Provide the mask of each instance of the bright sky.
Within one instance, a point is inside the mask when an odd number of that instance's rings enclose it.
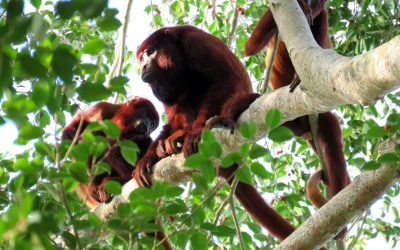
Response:
[[[150,27],[151,18],[146,13],[144,9],[150,2],[141,0],[133,2],[132,10],[126,39],[128,48],[133,51],[136,51],[136,49],[145,38],[153,31]],[[2,142],[0,144],[0,152],[3,153],[9,152],[11,156],[23,151],[24,147],[16,145],[12,142],[17,138],[18,132],[14,124],[8,121],[5,125],[0,126],[0,134],[2,138]],[[131,90],[131,95],[136,95],[145,97],[151,100],[155,104],[160,115],[161,115],[163,108],[160,102],[154,97],[148,84],[142,82],[139,76],[135,72],[131,72],[128,76],[131,80],[130,84]],[[367,245],[364,249],[368,250],[374,250],[379,249],[383,250],[391,248],[382,237],[378,237],[378,238],[368,241]],[[110,0],[109,5],[120,10],[119,18],[122,19],[126,3],[125,1],[114,0]],[[377,202],[372,209],[372,216],[378,218],[380,217],[382,204],[381,202]],[[154,0],[153,4],[162,2],[159,0]],[[158,131],[162,128],[159,125]],[[390,219],[390,217],[385,219]]]

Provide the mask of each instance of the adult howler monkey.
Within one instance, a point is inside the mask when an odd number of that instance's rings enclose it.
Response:
[[[318,191],[318,178],[322,178],[328,186],[329,195],[331,198],[351,182],[346,167],[346,163],[343,151],[343,142],[341,130],[339,122],[336,116],[330,112],[319,114],[318,127],[318,140],[322,150],[323,160],[327,167],[327,172],[328,176],[323,176],[322,172],[317,172],[312,178],[308,186],[311,190],[308,193],[312,202],[318,207],[322,206],[326,201]],[[269,9],[261,18],[246,45],[246,55],[254,55],[268,45],[266,62],[267,68],[272,58],[274,43],[279,42],[271,71],[270,82],[272,89],[276,89],[291,84],[297,76],[284,42],[279,41],[275,41],[274,36],[277,32],[277,26]],[[327,13],[324,7],[326,0],[308,1],[299,0],[298,2],[307,16],[310,23],[311,30],[318,44],[323,48],[333,48],[328,33],[328,18]],[[310,126],[307,115],[286,123],[296,136],[310,135]],[[309,139],[309,136],[306,136],[311,147],[315,150],[316,148],[313,140]]]
[[[202,131],[207,120],[213,116],[220,115],[223,108],[239,114],[259,95],[252,93],[252,87],[248,74],[241,63],[225,44],[215,37],[197,28],[190,26],[180,26],[160,29],[149,36],[138,48],[137,55],[142,71],[142,79],[150,85],[155,96],[163,103],[168,120],[161,133],[142,158],[138,161],[134,175],[135,179],[143,185],[151,185],[150,177],[152,166],[166,155],[181,151],[187,156],[197,151],[197,145]],[[235,194],[247,211],[272,234],[281,240],[286,238],[295,228],[267,204],[252,185],[239,183],[236,189]],[[234,166],[229,170],[219,171],[222,177],[227,178],[238,166]],[[176,148],[177,142],[181,142],[182,149]]]

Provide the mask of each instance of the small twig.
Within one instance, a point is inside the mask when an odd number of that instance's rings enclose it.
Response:
[[[179,231],[180,228],[191,218],[210,200],[215,194],[225,183],[225,181],[219,181],[212,190],[197,207],[193,210],[191,214],[189,215],[179,223],[173,231],[167,235],[166,236],[164,239],[160,240],[156,246],[157,247],[161,246],[163,242],[172,236]]]
[[[81,112],[81,118],[79,122],[77,130],[71,144],[68,149],[64,157],[61,161],[62,162],[63,162],[67,159],[69,155],[72,151],[73,146],[76,144],[79,139],[81,132],[82,132],[83,122],[85,118],[85,116],[84,112]],[[57,143],[56,145],[58,145]],[[58,162],[57,160],[56,162]]]
[[[236,171],[235,171],[227,178],[223,180],[219,180],[215,186],[211,191],[204,199],[199,205],[198,207],[193,210],[191,214],[184,219],[182,221],[179,225],[177,225],[174,231],[167,235],[166,236],[166,237],[159,242],[156,247],[157,247],[161,246],[163,242],[172,236],[179,231],[180,228],[202,208],[206,203],[210,199],[214,196],[217,191],[219,191],[226,182],[226,180],[228,180],[232,178],[236,173]]]
[[[6,9],[4,9],[0,15],[0,19],[3,18],[4,14],[6,13]]]
[[[187,189],[187,191],[188,189],[187,194],[185,198],[185,201],[189,201],[188,200],[190,196],[190,194],[193,188],[193,181],[189,181]]]
[[[212,3],[212,16],[215,20],[217,18],[216,5],[216,0],[213,0]]]
[[[348,250],[350,250],[354,247],[356,242],[357,242],[357,239],[361,236],[362,230],[363,227],[366,221],[367,216],[369,213],[369,208],[368,211],[366,211],[363,217],[362,223],[361,224],[359,228],[358,229],[357,234],[354,239],[349,245]]]
[[[274,46],[272,51],[272,55],[270,60],[268,63],[268,67],[266,70],[266,74],[265,78],[264,78],[260,88],[259,93],[262,94],[266,93],[267,88],[272,70],[275,59],[278,46],[279,42],[280,42],[279,39],[278,33],[277,31],[274,37]]]
[[[74,223],[74,217],[69,207],[68,203],[66,199],[66,196],[62,181],[60,180],[58,183],[60,190],[60,195],[62,199],[64,205],[71,223],[73,231],[75,236],[78,249],[82,249],[78,232]]]
[[[231,189],[228,195],[223,201],[216,211],[214,219],[212,223],[215,225],[217,225],[218,220],[221,215],[223,210],[230,201],[231,200],[236,189],[237,183],[238,183],[236,179],[236,177],[231,185]],[[211,235],[209,235],[208,238],[209,241],[211,239]]]
[[[110,81],[113,77],[121,75],[124,62],[124,58],[126,43],[126,39],[129,20],[129,18],[133,1],[134,0],[128,0],[125,10],[126,10],[122,21],[122,29],[118,35],[118,39],[115,46],[114,53],[115,56],[114,61],[110,69],[110,71],[106,78],[106,84],[109,85]],[[116,94],[115,102],[116,102],[118,98],[118,94]]]
[[[238,237],[240,244],[241,250],[245,250],[244,243],[240,229],[239,221],[238,220],[234,206],[233,197],[233,192],[234,194],[238,183],[238,180],[235,178],[232,184],[232,188],[229,197],[229,203],[233,218],[235,227]]]
[[[234,14],[231,26],[231,30],[229,34],[227,45],[230,49],[231,47],[233,42],[235,37],[236,37],[236,33],[238,25],[238,22],[239,12],[237,8],[238,7],[238,3],[236,1],[236,6],[234,7],[231,1],[231,5],[234,10]]]
[[[75,236],[78,249],[82,249],[78,232],[74,223],[74,217],[69,207],[66,197],[66,195],[62,180],[58,181],[59,188],[61,200],[62,200],[69,218],[72,226],[73,231]],[[57,135],[56,131],[57,129],[57,125],[55,125],[54,133],[56,150],[56,166],[59,170],[60,169],[59,152],[59,145],[57,142]],[[53,114],[53,120],[57,122],[57,114]]]

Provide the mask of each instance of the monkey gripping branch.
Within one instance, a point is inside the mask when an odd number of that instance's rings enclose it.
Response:
[[[284,87],[265,94],[256,100],[240,117],[238,123],[249,121],[255,122],[257,127],[257,136],[251,141],[254,142],[263,137],[267,131],[263,118],[265,113],[273,107],[281,111],[282,123],[305,115],[326,112],[341,105],[352,104],[367,105],[389,93],[400,86],[400,37],[396,37],[383,45],[362,55],[351,57],[341,56],[331,49],[321,49],[315,41],[302,11],[296,0],[270,0],[270,6],[283,40],[289,52],[297,73],[302,80],[300,87],[290,94],[288,87]],[[371,205],[390,187],[400,178],[400,171],[393,166],[383,165],[380,169],[360,174],[351,184],[320,209],[300,227],[279,245],[278,249],[314,249],[333,237],[349,222],[356,216]],[[154,166],[153,181],[161,180],[173,183],[186,182],[194,171],[183,166],[184,158],[181,154],[163,159]],[[232,136],[229,131],[222,129],[213,129],[215,136],[222,147],[225,155],[238,150],[241,144],[249,141],[245,139],[236,131]],[[138,187],[137,183],[133,180],[124,185],[122,194],[106,205],[99,205],[94,211],[99,217],[104,219],[112,214],[119,203],[128,201],[129,193]],[[387,141],[381,145],[381,154],[392,150],[397,142]],[[219,162],[214,162],[217,167]]]

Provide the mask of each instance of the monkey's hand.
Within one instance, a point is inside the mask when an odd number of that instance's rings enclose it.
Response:
[[[140,159],[137,163],[134,171],[133,172],[133,177],[140,186],[147,186],[147,187],[151,186],[151,177],[153,165],[159,161],[159,159],[155,153],[150,152],[150,154],[147,154]]]
[[[188,133],[184,130],[178,129],[180,130],[177,130],[171,135],[166,139],[164,141],[164,146],[166,155],[164,157],[179,153],[183,150],[182,149],[184,142],[185,137],[187,134]]]
[[[213,128],[218,128],[229,129],[231,134],[233,134],[236,127],[235,121],[231,119],[223,117],[224,116],[215,116],[213,117],[207,121],[206,126],[206,128],[212,129]]]
[[[202,129],[195,129],[188,133],[187,134],[184,139],[183,148],[183,152],[185,157],[187,157],[193,154],[198,152],[198,145],[201,139]]]

